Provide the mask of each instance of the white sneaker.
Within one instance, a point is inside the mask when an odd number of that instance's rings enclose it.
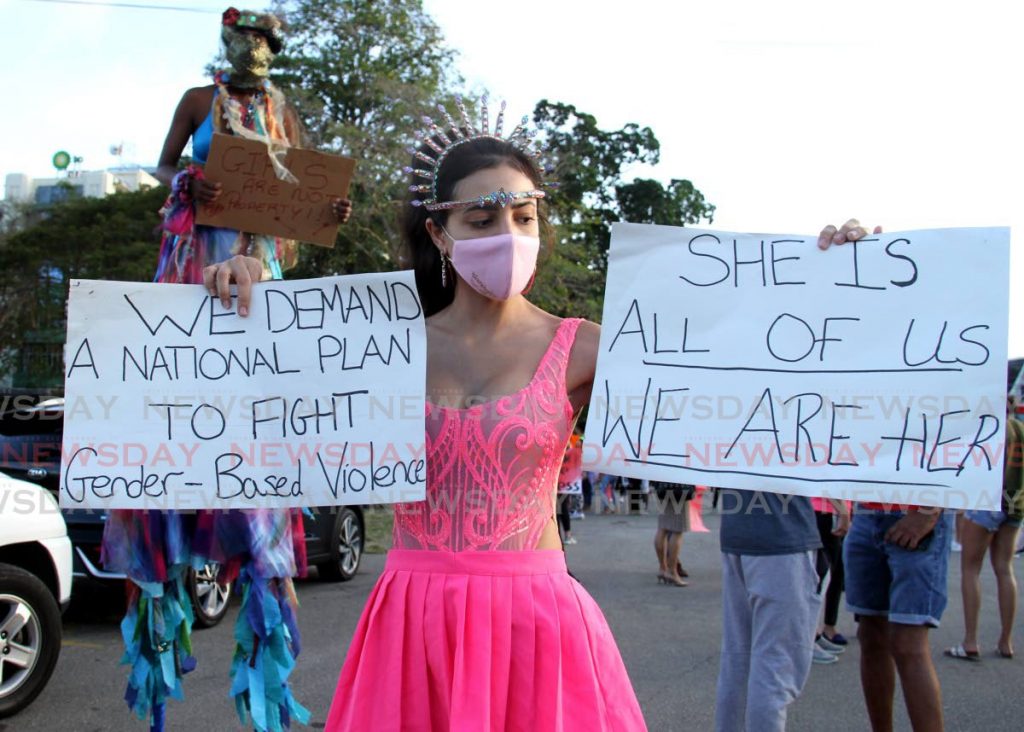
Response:
[[[962,544],[954,539],[951,543],[951,552],[962,552]]]
[[[575,537],[569,537],[565,539],[563,543],[566,545],[574,545],[578,543]]]
[[[837,656],[825,650],[816,644],[815,645],[813,651],[812,661],[814,664],[827,665],[836,663],[838,660]]]
[[[830,641],[822,635],[816,639],[816,646],[829,653],[835,655],[839,655],[845,652],[845,647]]]

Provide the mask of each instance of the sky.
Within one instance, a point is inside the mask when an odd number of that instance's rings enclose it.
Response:
[[[576,0],[486,6],[466,0],[426,0],[425,5],[459,55],[456,63],[470,89],[506,99],[513,117],[530,112],[538,99],[566,102],[594,115],[602,128],[613,129],[630,122],[651,127],[661,143],[661,164],[630,174],[691,180],[717,208],[713,227],[725,231],[808,234],[851,217],[890,231],[963,226],[1008,226],[1024,232],[1024,154],[1020,72],[1024,65],[1024,46],[1018,40],[1023,12],[1002,0],[959,2],[903,0],[775,0],[583,2]],[[8,25],[3,88],[9,100],[0,119],[0,178],[10,172],[51,175],[51,155],[61,149],[83,157],[84,170],[125,163],[154,165],[175,105],[186,88],[207,83],[202,70],[218,49],[220,13],[228,0],[148,0],[148,4],[201,9],[208,13],[67,5],[29,0],[0,0],[0,10]],[[1010,357],[1024,357],[1024,243],[1011,243]],[[985,286],[968,262],[964,268],[964,287]],[[110,145],[124,143],[121,160],[109,154]]]

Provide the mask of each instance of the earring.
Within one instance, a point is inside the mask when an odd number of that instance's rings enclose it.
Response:
[[[441,276],[442,288],[447,288],[447,281],[448,257],[446,253],[442,250],[440,250],[441,262]]]
[[[522,291],[521,294],[525,296],[531,291],[535,281],[536,277],[537,270],[535,268],[526,286]]]

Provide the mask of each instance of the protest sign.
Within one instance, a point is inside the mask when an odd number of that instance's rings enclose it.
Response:
[[[248,318],[226,309],[201,286],[73,280],[70,287],[60,504],[68,508],[213,509],[380,503],[423,499],[425,491],[424,418],[426,331],[411,271],[257,284]]]
[[[334,245],[338,222],[332,210],[332,197],[347,197],[355,163],[354,159],[301,148],[289,148],[283,164],[298,179],[298,184],[278,179],[270,160],[266,143],[216,132],[213,138],[204,172],[208,180],[223,184],[221,194],[215,203],[199,205],[196,222],[200,224],[238,229],[243,231],[305,241],[330,247]]]
[[[1006,393],[1009,229],[989,228],[914,231],[870,236],[860,242],[818,250],[815,237],[741,234],[672,227],[614,224],[599,355],[583,458],[589,469],[633,477],[879,502],[986,508],[998,507],[1002,475]]]

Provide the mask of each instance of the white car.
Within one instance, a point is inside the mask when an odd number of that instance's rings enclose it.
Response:
[[[32,483],[14,479],[0,472],[0,718],[12,715],[29,704],[42,690],[53,672],[61,647],[61,614],[70,599],[72,579],[72,546],[67,534],[66,526],[56,501],[46,489]]]

